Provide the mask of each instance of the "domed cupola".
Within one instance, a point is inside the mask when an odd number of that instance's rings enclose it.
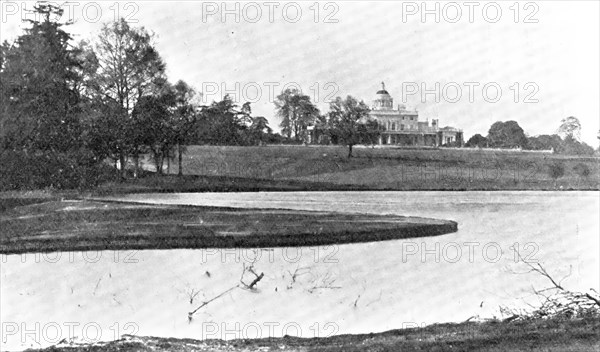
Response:
[[[389,94],[387,90],[385,90],[385,85],[383,81],[382,84],[382,89],[378,91],[377,90],[375,101],[374,99],[373,106],[373,110],[392,110],[393,108],[393,99]]]

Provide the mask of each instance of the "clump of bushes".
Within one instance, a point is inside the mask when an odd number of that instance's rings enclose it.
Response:
[[[115,174],[114,169],[108,165],[97,161],[93,154],[86,150],[79,150],[74,152],[62,153],[48,151],[31,153],[23,151],[5,151],[0,154],[0,191],[14,190],[50,189],[87,189],[114,178]]]
[[[589,177],[589,176],[591,173],[591,171],[588,165],[584,163],[578,163],[573,167],[573,171],[579,176],[585,178]]]
[[[564,176],[565,172],[565,168],[564,163],[560,162],[555,162],[551,164],[550,164],[548,168],[548,174],[551,178],[555,180],[559,178]]]

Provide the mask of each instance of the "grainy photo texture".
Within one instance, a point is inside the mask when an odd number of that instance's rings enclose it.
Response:
[[[37,2],[1,0],[0,9],[0,351],[528,351],[600,351],[600,67],[600,3],[592,1],[76,1]]]

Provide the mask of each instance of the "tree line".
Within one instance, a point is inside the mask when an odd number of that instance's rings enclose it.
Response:
[[[162,173],[163,163],[178,155],[180,173],[186,144],[253,145],[269,142],[275,138],[266,118],[252,115],[249,102],[240,107],[227,96],[221,101],[202,106],[199,101],[200,94],[184,81],[170,83],[165,75],[166,65],[155,47],[153,35],[142,27],[132,27],[124,19],[105,24],[97,38],[74,44],[71,35],[64,30],[65,24],[52,20],[61,17],[63,9],[50,4],[38,4],[34,10],[41,16],[29,21],[30,27],[12,43],[5,41],[0,48],[0,137],[1,189],[42,188],[46,187],[69,188],[93,186],[118,171],[120,178],[128,177],[126,164],[133,164],[133,177],[137,176],[140,169],[140,157],[150,154],[157,173]],[[105,160],[111,160],[115,170],[108,169]]]
[[[548,135],[528,136],[516,121],[496,122],[490,127],[487,136],[476,134],[471,137],[464,146],[468,147],[491,148],[518,148],[526,150],[552,150],[556,153],[571,155],[594,155],[594,149],[590,146],[580,140],[581,122],[575,117],[571,116],[561,120],[556,134]]]
[[[139,176],[143,157],[149,156],[158,174],[163,172],[165,161],[168,165],[174,157],[178,157],[178,174],[182,175],[182,159],[187,145],[198,144],[223,145],[258,145],[270,143],[301,143],[305,141],[308,126],[313,126],[331,142],[348,145],[350,157],[353,145],[374,140],[378,131],[376,123],[364,124],[369,108],[354,98],[338,99],[331,103],[331,112],[322,116],[309,97],[288,89],[278,97],[277,113],[282,119],[282,135],[273,132],[264,116],[253,116],[250,102],[239,106],[228,96],[207,105],[200,104],[200,93],[183,80],[172,83],[166,77],[166,65],[156,48],[153,35],[143,27],[133,27],[123,19],[104,25],[96,38],[74,42],[71,36],[55,18],[61,18],[63,10],[55,5],[42,3],[35,6],[35,20],[28,20],[30,27],[12,43],[5,41],[0,48],[0,135],[1,189],[46,188],[72,188],[93,186],[118,174],[119,179]]]

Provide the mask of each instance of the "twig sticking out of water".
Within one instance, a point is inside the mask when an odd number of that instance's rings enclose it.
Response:
[[[381,300],[383,291],[384,290],[380,290],[380,291],[379,295],[377,299],[373,300],[366,304],[366,307],[370,306],[372,304]]]
[[[288,272],[291,278],[291,282],[287,287],[287,289],[292,289],[293,286],[298,278],[299,277],[303,275],[310,274],[311,272],[311,268],[306,266],[304,267],[300,267],[298,266],[293,273],[289,271]]]
[[[361,294],[358,294],[357,297],[354,302],[353,305],[354,308],[357,308],[357,305],[359,300],[361,296]]]
[[[197,297],[200,292],[200,291],[193,288],[187,292],[187,296],[188,294],[190,304],[193,304],[194,299]]]
[[[336,279],[332,277],[331,273],[327,272],[324,276],[320,277],[316,280],[314,282],[314,286],[307,290],[311,293],[319,289],[339,289],[342,287],[340,286],[334,286],[333,284],[336,280]]]

